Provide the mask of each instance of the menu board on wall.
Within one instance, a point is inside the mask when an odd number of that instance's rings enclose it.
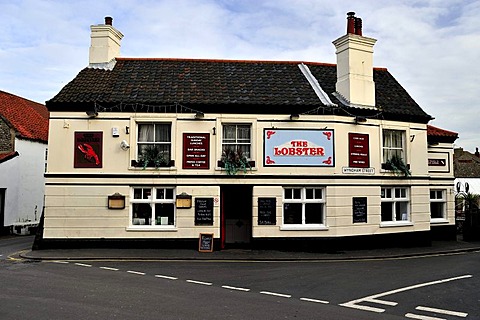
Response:
[[[209,147],[210,133],[183,133],[183,169],[209,169]]]
[[[195,225],[213,225],[213,206],[214,208],[213,202],[213,198],[195,198]]]
[[[258,198],[258,225],[276,225],[276,198]]]
[[[352,204],[353,219],[353,223],[366,223],[367,221],[367,197],[353,197]]]
[[[369,135],[367,134],[353,133],[349,133],[349,167],[360,168],[368,168],[370,164],[369,163]]]

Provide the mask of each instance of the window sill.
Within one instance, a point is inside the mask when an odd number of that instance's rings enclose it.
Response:
[[[153,172],[158,171],[177,171],[177,167],[156,167],[158,168],[152,167],[148,167],[144,169],[143,167],[138,167],[132,166],[128,168],[130,169],[128,170],[137,171]]]
[[[381,222],[380,225],[381,228],[386,227],[399,227],[412,226],[414,225],[413,222],[409,221],[390,221],[386,222]]]
[[[450,222],[447,219],[443,218],[432,218],[430,222],[432,224],[447,224]]]
[[[159,232],[175,232],[179,230],[174,226],[130,226],[126,228],[126,231],[140,231]]]
[[[330,229],[327,226],[323,225],[283,225],[279,227],[281,231],[326,231]]]

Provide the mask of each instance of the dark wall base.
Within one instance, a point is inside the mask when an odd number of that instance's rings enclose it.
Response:
[[[457,239],[457,233],[456,226],[454,225],[432,225],[430,231],[432,240],[447,241],[456,241]]]
[[[345,250],[352,250],[373,249],[395,247],[414,247],[431,246],[431,239],[429,231],[414,232],[394,234],[376,235],[357,236],[333,238],[253,238],[252,245],[252,249],[264,249],[288,251],[321,252],[333,253]]]

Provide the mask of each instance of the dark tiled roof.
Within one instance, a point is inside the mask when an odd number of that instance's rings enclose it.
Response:
[[[465,151],[461,148],[454,149],[454,158],[453,156],[454,163],[454,176],[457,178],[480,178],[480,153],[476,150],[475,154]]]
[[[110,107],[122,104],[121,110],[128,111],[128,104],[161,105],[169,105],[177,103],[203,112],[277,114],[306,113],[319,107],[324,107],[297,65],[303,62],[289,61],[248,61],[226,60],[176,59],[156,59],[118,58],[115,67],[111,70],[85,68],[53,98],[45,103],[50,111],[82,111],[97,105]],[[383,112],[379,116],[377,111],[345,107],[334,97],[336,78],[336,65],[318,63],[304,62],[333,102],[342,108],[321,108],[321,113],[330,114],[356,114],[376,116],[390,119],[426,123],[431,119],[396,81],[386,69],[374,69],[374,80],[376,84],[376,93],[377,107],[381,107]]]
[[[0,90],[0,117],[4,118],[14,129],[18,137],[26,139],[44,142],[48,142],[48,131],[49,113],[47,109],[44,105],[28,100]]]
[[[439,128],[431,125],[427,125],[427,138],[429,143],[444,142],[449,143],[453,143],[457,138],[458,140],[458,133]]]

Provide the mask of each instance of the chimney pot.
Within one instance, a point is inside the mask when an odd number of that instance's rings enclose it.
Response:
[[[478,147],[476,147],[476,149],[475,156],[480,157],[480,155]]]
[[[347,34],[355,34],[355,12],[348,12],[347,15]]]
[[[112,26],[112,24],[113,18],[108,16],[106,17],[105,18],[105,25],[109,25]]]
[[[360,18],[355,18],[355,34],[361,36],[362,36],[362,19]]]

